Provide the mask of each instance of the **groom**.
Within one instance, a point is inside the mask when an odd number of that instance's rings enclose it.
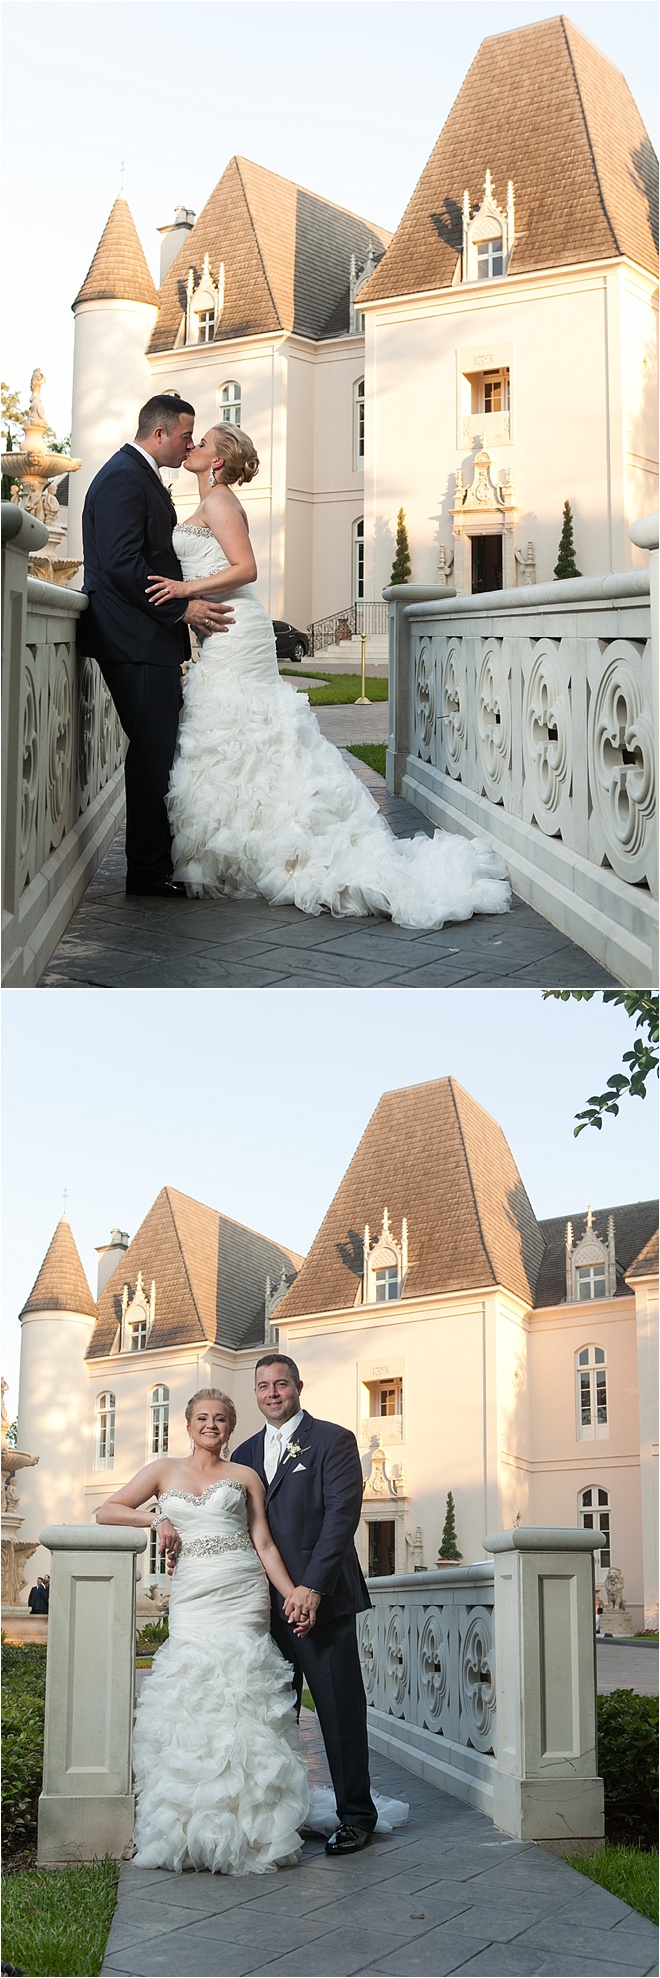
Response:
[[[152,397],[140,411],[135,440],[124,445],[96,475],[87,493],[83,511],[84,589],[89,598],[88,609],[79,623],[79,653],[96,658],[129,741],[125,762],[127,894],[185,897],[186,889],[172,879],[171,840],[165,802],[177,736],[181,698],[181,666],[190,654],[189,625],[202,635],[226,630],[233,617],[231,606],[214,600],[173,600],[157,608],[149,602],[145,588],[150,573],[180,579],[182,572],[171,541],[177,515],[160,468],[182,466],[192,445],[194,407],[181,398],[167,393]]]
[[[255,1398],[268,1426],[244,1442],[234,1453],[232,1460],[251,1466],[265,1483],[268,1524],[296,1588],[286,1600],[271,1587],[273,1637],[288,1660],[294,1664],[294,1686],[300,1699],[304,1674],[316,1707],[334,1787],[339,1821],[338,1831],[326,1842],[326,1853],[334,1857],[355,1852],[367,1845],[378,1820],[370,1789],[365,1695],[357,1647],[355,1615],[372,1605],[353,1543],[361,1512],[363,1479],[355,1436],[334,1424],[313,1419],[300,1405],[302,1382],[294,1360],[274,1352],[260,1356],[255,1373]],[[316,1617],[311,1633],[300,1639],[293,1632],[292,1623],[309,1613]]]

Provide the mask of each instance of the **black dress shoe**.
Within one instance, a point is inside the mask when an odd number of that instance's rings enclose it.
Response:
[[[345,1855],[362,1850],[370,1843],[372,1836],[370,1831],[366,1831],[342,1822],[333,1836],[326,1841],[325,1850],[326,1854],[333,1856]]]
[[[126,884],[126,896],[142,897],[187,898],[187,890],[185,884],[168,876],[162,881],[149,886]]]

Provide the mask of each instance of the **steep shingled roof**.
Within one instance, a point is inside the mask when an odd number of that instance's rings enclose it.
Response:
[[[204,1341],[239,1348],[263,1344],[265,1277],[279,1281],[284,1266],[288,1276],[300,1266],[300,1256],[172,1188],[164,1186],[99,1299],[99,1321],[88,1351],[89,1359],[112,1352],[121,1318],[122,1291],[126,1282],[134,1293],[140,1270],[147,1294],[154,1279],[157,1288],[155,1317],[148,1344],[149,1349]]]
[[[473,211],[481,201],[486,171],[490,168],[496,202],[505,208],[508,180],[513,180],[515,203],[515,243],[509,272],[515,274],[626,255],[646,269],[657,271],[657,161],[637,107],[623,75],[563,15],[484,39],[383,261],[362,293],[366,301],[444,289],[452,284],[462,243],[462,200],[467,187]]]
[[[97,1308],[67,1219],[64,1215],[58,1224],[35,1283],[20,1315],[40,1311],[63,1311],[96,1317]]]
[[[390,234],[287,180],[241,157],[232,158],[167,274],[160,292],[160,313],[149,343],[150,353],[173,349],[186,305],[186,280],[191,265],[200,279],[207,251],[214,279],[222,262],[225,268],[225,301],[215,337],[216,343],[261,333],[292,332],[317,340],[348,330],[349,257],[366,260],[370,240],[376,248],[388,245]]]
[[[402,1300],[500,1284],[531,1305],[543,1247],[542,1236],[502,1129],[452,1077],[430,1083],[385,1094],[376,1109],[299,1274],[277,1311],[277,1325],[304,1314],[353,1307],[362,1277],[364,1225],[368,1222],[372,1237],[377,1237],[386,1205],[395,1237],[399,1238],[403,1216],[409,1220],[409,1263]]]
[[[158,296],[127,201],[121,194],[115,201],[86,277],[72,305],[73,309],[84,302],[112,299],[127,300],[157,305]]]
[[[640,1252],[658,1228],[658,1202],[653,1200],[634,1204],[627,1204],[593,1210],[594,1232],[605,1241],[609,1216],[613,1216],[617,1280],[616,1297],[630,1296],[625,1280]],[[583,1207],[575,1212],[541,1221],[539,1226],[545,1240],[545,1252],[536,1288],[535,1304],[536,1308],[557,1306],[566,1302],[566,1224],[572,1222],[576,1245],[581,1240],[587,1211]]]
[[[653,1234],[628,1269],[626,1273],[628,1281],[640,1280],[657,1275],[659,1267],[659,1243],[660,1231],[656,1228]]]

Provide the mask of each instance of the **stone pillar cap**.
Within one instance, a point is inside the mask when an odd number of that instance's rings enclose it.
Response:
[[[493,1553],[499,1553],[517,1550],[526,1551],[596,1551],[607,1543],[605,1535],[597,1530],[589,1530],[546,1527],[519,1528],[485,1537],[483,1541],[484,1550]]]
[[[656,512],[639,519],[633,523],[629,530],[629,539],[637,546],[650,551],[659,548],[659,516]]]
[[[86,1551],[109,1552],[125,1551],[136,1553],[144,1552],[147,1544],[148,1532],[145,1528],[134,1528],[123,1526],[106,1526],[70,1524],[43,1528],[39,1535],[39,1542],[50,1551]]]

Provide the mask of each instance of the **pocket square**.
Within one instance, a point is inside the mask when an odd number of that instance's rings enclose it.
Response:
[[[295,1467],[294,1473],[301,1471],[306,1471],[306,1466],[299,1462]]]

